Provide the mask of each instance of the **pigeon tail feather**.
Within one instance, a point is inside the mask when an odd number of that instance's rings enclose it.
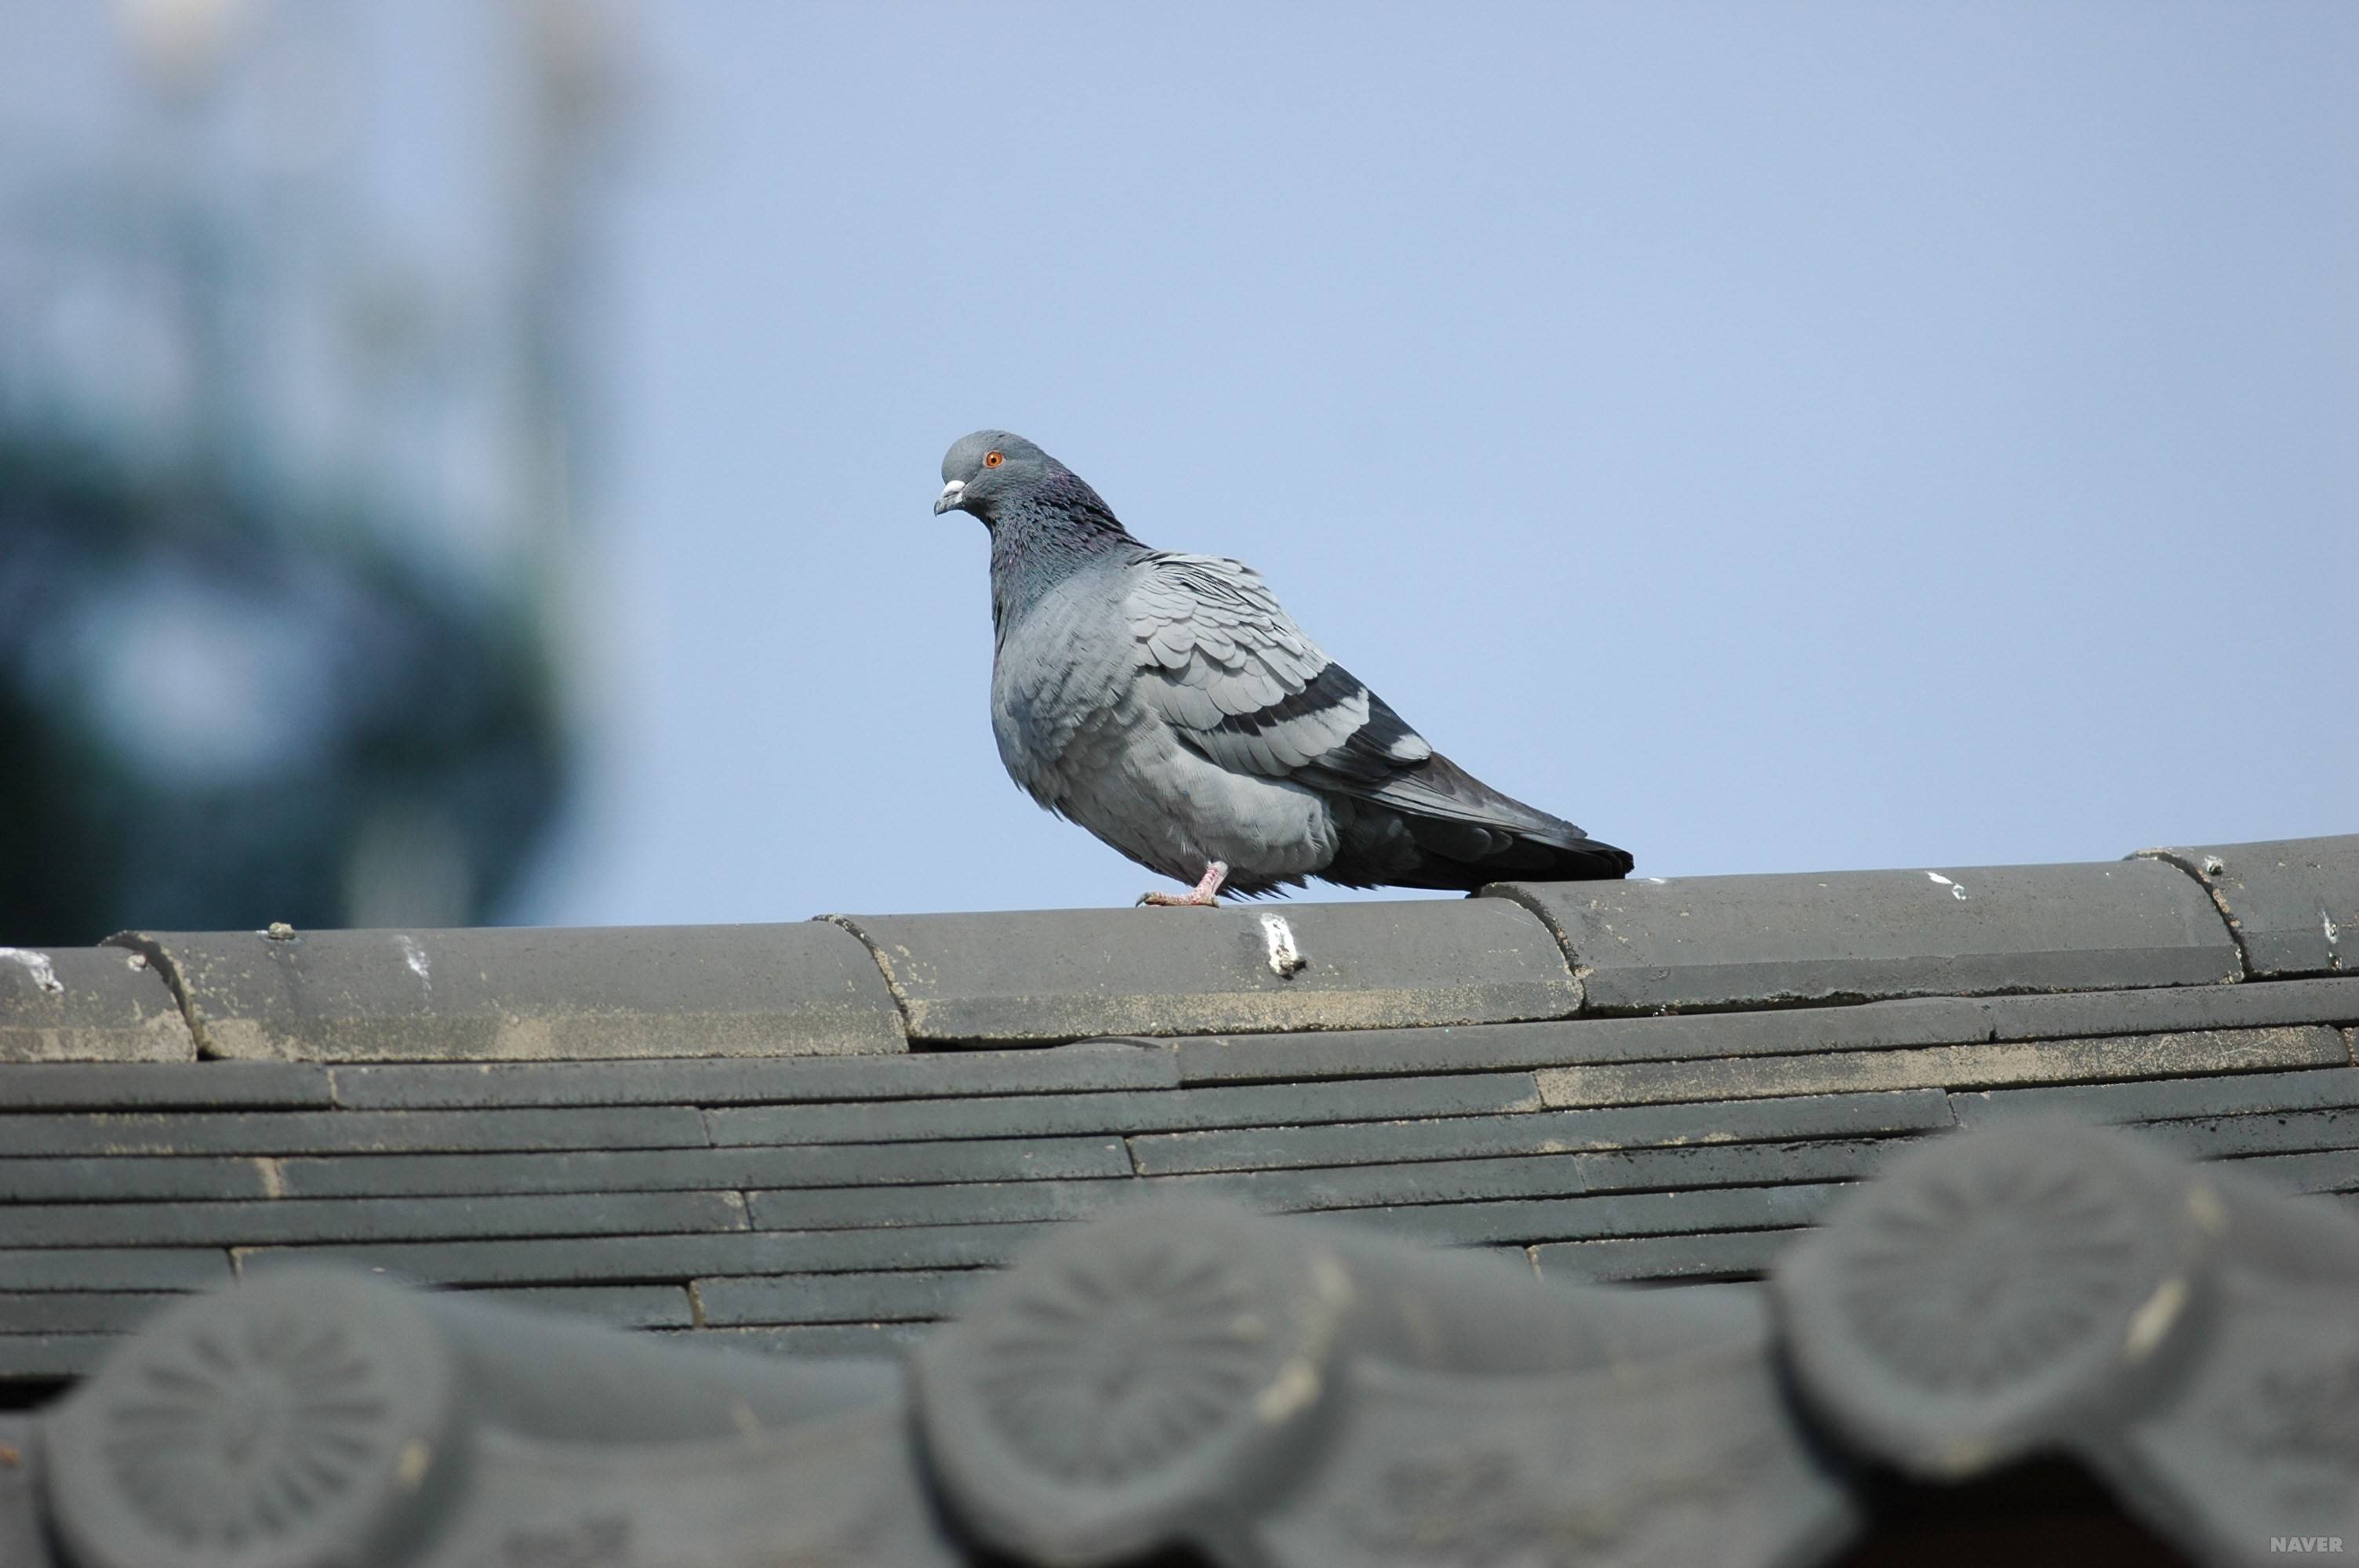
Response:
[[[1393,885],[1473,892],[1491,882],[1513,879],[1542,881],[1613,880],[1627,875],[1636,863],[1628,851],[1587,837],[1580,828],[1493,789],[1439,752],[1374,791],[1354,794],[1335,861],[1321,874],[1328,880],[1353,886]]]

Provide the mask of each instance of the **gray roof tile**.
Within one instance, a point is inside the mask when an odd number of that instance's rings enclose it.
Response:
[[[1169,1044],[1097,1040],[1048,1049],[996,1050],[910,1055],[712,1061],[560,1062],[527,1064],[341,1065],[331,1070],[337,1102],[351,1108],[448,1108],[486,1107],[811,1103],[975,1095],[1049,1094],[1176,1087],[1180,1080]]]
[[[2161,864],[2135,860],[2110,865],[2049,865],[1539,884],[1506,883],[1487,891],[1540,913],[1561,940],[1583,987],[1586,1011],[1635,1011],[1917,996],[2210,984],[2238,979],[2243,969],[2223,922],[2200,889]]]
[[[82,1376],[95,1370],[118,1340],[116,1333],[87,1333],[0,1335],[0,1380],[39,1380]]]
[[[457,1155],[402,1155],[295,1159],[279,1161],[277,1195],[283,1197],[354,1197],[397,1195],[492,1195],[503,1193],[612,1193],[765,1187],[822,1187],[1129,1175],[1132,1164],[1119,1138],[930,1141],[904,1146],[832,1144],[624,1152],[584,1151]]]
[[[531,928],[298,932],[283,939],[261,933],[127,933],[109,940],[143,955],[171,979],[206,1055],[332,1061],[468,1060],[896,1053],[907,1048],[898,1013],[874,963],[857,942],[825,923],[783,925],[552,931]]]
[[[682,1285],[632,1284],[621,1285],[531,1287],[477,1291],[468,1294],[533,1311],[544,1311],[613,1326],[647,1329],[692,1327],[696,1320],[688,1288]]]
[[[0,946],[0,1063],[109,1061],[166,1062],[193,1060],[197,1048],[179,1006],[163,979],[143,959],[112,949],[81,948],[23,949]]]
[[[1595,1062],[1640,1061],[1973,1042],[1989,1039],[1990,1020],[1978,1000],[1940,998],[1767,1011],[1603,1018],[1434,1029],[1368,1031],[1342,1039],[1314,1033],[1186,1039],[1178,1043],[1180,1075],[1185,1084],[1289,1081],[1381,1074],[1559,1066]]]
[[[0,1062],[0,1112],[71,1109],[106,1110],[329,1108],[334,1102],[326,1068],[303,1063],[204,1061],[140,1063],[114,1062],[18,1064]]]
[[[1183,1084],[1288,1082],[1396,1073],[1433,1073],[1754,1055],[2317,1022],[2350,1023],[2359,1005],[2359,988],[2335,979],[1980,998],[1937,997],[1839,1005],[1598,1018],[1451,1028],[1365,1031],[1342,1041],[1318,1033],[1198,1037],[1175,1043]]]
[[[206,1153],[292,1154],[561,1149],[634,1149],[702,1146],[707,1141],[701,1114],[691,1107],[465,1110],[399,1112],[211,1112],[135,1114],[75,1113],[41,1117],[0,1115],[0,1158],[41,1155],[158,1155]]]
[[[1935,1089],[1760,1098],[1718,1107],[1708,1119],[1679,1108],[1642,1105],[1589,1107],[1511,1115],[1327,1126],[1302,1126],[1142,1135],[1129,1139],[1134,1161],[1143,1174],[1418,1161],[1740,1141],[1775,1141],[1921,1130],[1951,1125],[1948,1101]]]
[[[714,1343],[737,1348],[796,1357],[869,1357],[895,1356],[919,1340],[927,1325],[910,1323],[853,1324],[833,1323],[803,1325],[718,1327],[697,1331],[700,1337],[709,1336]]]
[[[976,1183],[931,1187],[878,1186],[753,1192],[747,1197],[756,1227],[778,1230],[842,1230],[885,1227],[962,1225],[991,1226],[1089,1217],[1136,1200],[1143,1194],[1140,1183],[1119,1179]]]
[[[1727,1277],[1758,1273],[1767,1269],[1780,1252],[1804,1231],[1771,1229],[1551,1243],[1529,1249],[1541,1278],[1597,1282]]]
[[[2359,1108],[2343,1108],[2228,1116],[2180,1121],[2150,1121],[2140,1125],[2147,1139],[2175,1149],[2191,1158],[2213,1159],[2248,1155],[2359,1150]],[[2359,1162],[2349,1162],[2358,1173]]]
[[[1568,1197],[1612,1192],[1670,1191],[1857,1179],[1872,1172],[1888,1146],[1902,1141],[1808,1140],[1790,1143],[1717,1145],[1472,1159],[1410,1164],[1374,1164],[1172,1177],[1169,1184],[1194,1195],[1235,1202],[1262,1212],[1310,1212],[1437,1203],[1492,1203],[1536,1197]]]
[[[1338,1222],[1366,1225],[1399,1238],[1444,1245],[1496,1243],[1520,1245],[1576,1238],[1680,1234],[1694,1231],[1791,1227],[1818,1220],[1828,1204],[1846,1190],[1843,1184],[1828,1184],[1611,1195],[1514,1202],[1420,1205],[1337,1211]]]
[[[2359,1160],[2354,1160],[2347,1148],[2330,1151],[2262,1154],[2234,1160],[2231,1168],[2262,1178],[2281,1190],[2307,1194],[2346,1193],[2359,1191]]]
[[[1996,1117],[2024,1114],[2060,1114],[2096,1122],[2223,1116],[2359,1106],[2359,1070],[2346,1065],[2313,1069],[2102,1084],[1960,1092],[1950,1096],[1960,1123],[1973,1127]]]
[[[1994,1039],[2007,1040],[2247,1027],[2278,1024],[2349,1022],[2359,1003],[2359,988],[2332,980],[2301,979],[2128,991],[1993,997],[1977,1003],[1989,1015]]]
[[[1325,1212],[1422,1203],[1482,1203],[1541,1196],[1852,1179],[1866,1174],[1882,1156],[1885,1141],[1819,1140],[1793,1143],[1734,1145],[1291,1168],[1168,1176],[1136,1183],[1106,1181],[977,1184],[945,1187],[754,1193],[749,1195],[755,1224],[761,1228],[810,1229],[957,1221],[973,1225],[1093,1217],[1130,1204],[1175,1194],[1236,1204],[1259,1213]]]
[[[814,1324],[864,1324],[935,1319],[951,1314],[986,1275],[979,1271],[899,1271],[881,1272],[720,1279],[697,1281],[696,1292],[705,1325],[715,1326]]]
[[[725,1108],[706,1114],[715,1144],[875,1141],[986,1137],[998,1138],[1347,1121],[1513,1112],[1539,1108],[1538,1086],[1529,1073],[1481,1073],[1435,1076],[1223,1087],[1157,1093],[1102,1093]]]
[[[2181,868],[2205,886],[2235,933],[2254,978],[2359,972],[2359,834],[2337,837],[2148,850],[2142,853]]]
[[[324,1247],[242,1246],[234,1250],[240,1271],[321,1259],[345,1260],[408,1279],[457,1285],[494,1285],[679,1280],[715,1276],[999,1266],[1044,1227],[1032,1224],[944,1225],[830,1231],[517,1238],[513,1239],[335,1245]]]
[[[1552,1108],[1708,1101],[1814,1093],[1841,1094],[1915,1087],[1968,1087],[2046,1082],[2080,1082],[2349,1064],[2349,1050],[2339,1032],[2320,1025],[1821,1054],[1806,1056],[1732,1058],[1719,1061],[1632,1064],[1551,1069],[1538,1074],[1543,1098]]]
[[[117,1333],[133,1329],[160,1305],[179,1298],[175,1294],[150,1292],[35,1292],[0,1293],[0,1334]]]
[[[874,949],[907,1013],[911,1040],[943,1043],[1069,1040],[1105,1035],[1448,1025],[1570,1015],[1580,998],[1561,954],[1544,925],[1506,903],[1413,902],[1235,907],[842,917]],[[1272,964],[1266,922],[1283,921],[1306,965],[1288,974]]]
[[[44,1249],[16,1246],[11,1233],[11,1245],[0,1251],[0,1278],[11,1291],[190,1291],[225,1282],[234,1275],[230,1254],[221,1248]]]
[[[0,1203],[112,1202],[131,1200],[264,1198],[274,1195],[274,1175],[265,1157],[206,1156],[109,1158],[71,1157],[0,1159]]]
[[[746,1223],[742,1202],[734,1192],[668,1193],[245,1201],[194,1204],[91,1204],[16,1206],[8,1213],[9,1241],[27,1248],[161,1248],[387,1240],[473,1237],[588,1237],[616,1233],[741,1230]]]

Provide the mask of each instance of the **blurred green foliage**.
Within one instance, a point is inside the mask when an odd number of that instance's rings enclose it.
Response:
[[[557,682],[532,612],[395,551],[384,525],[358,515],[319,515],[199,476],[158,481],[60,442],[0,436],[0,944],[88,944],[115,929],[465,924],[495,913],[564,803],[570,751]]]

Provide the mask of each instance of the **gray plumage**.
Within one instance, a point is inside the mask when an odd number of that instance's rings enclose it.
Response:
[[[1633,858],[1568,823],[1494,791],[1438,753],[1389,707],[1301,632],[1255,571],[1236,560],[1151,549],[1129,535],[1092,487],[1027,440],[1003,430],[969,434],[945,455],[938,512],[966,510],[988,525],[995,646],[991,709],[1001,757],[1012,777],[1045,808],[1076,821],[1130,859],[1186,883],[1224,861],[1229,890],[1254,895],[1317,877],[1345,885],[1473,889],[1500,878],[1614,878],[1628,872]]]

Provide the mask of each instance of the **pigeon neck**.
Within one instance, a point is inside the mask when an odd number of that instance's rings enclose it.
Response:
[[[995,628],[1002,632],[1049,591],[1084,566],[1143,546],[1126,532],[1103,502],[1078,480],[1072,480],[1068,492],[1029,497],[1002,508],[992,520],[992,570]]]

